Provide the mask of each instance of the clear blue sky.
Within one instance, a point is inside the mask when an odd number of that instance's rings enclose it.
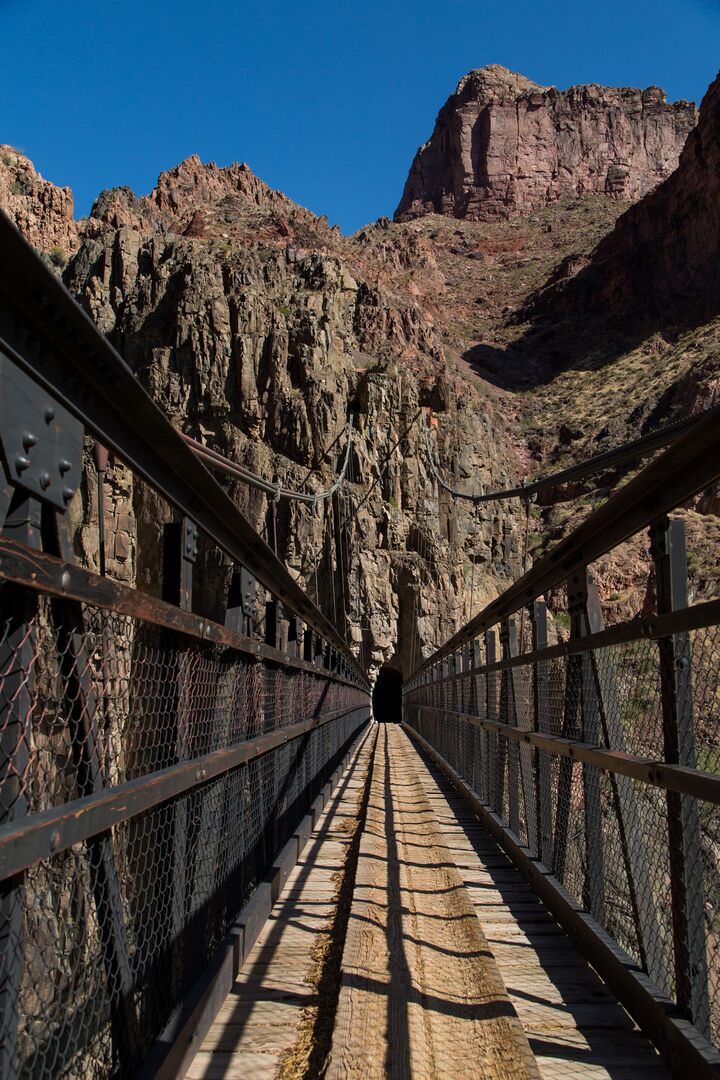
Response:
[[[430,135],[436,113],[466,70],[497,62],[541,82],[562,88],[582,82],[664,87],[670,97],[699,100],[720,66],[720,0],[607,0],[603,3],[463,0],[363,0],[357,3],[310,0],[239,0],[0,0],[0,31],[3,47],[0,68],[0,141],[25,149],[45,178],[74,188],[77,215],[87,213],[95,196],[105,187],[127,184],[138,193],[150,192],[158,174],[192,153],[221,164],[245,160],[267,183],[349,231],[395,209],[415,148]]]

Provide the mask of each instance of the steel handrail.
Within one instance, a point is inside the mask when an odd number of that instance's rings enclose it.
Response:
[[[120,355],[4,213],[0,211],[0,346],[10,358],[46,388],[106,446],[183,513],[192,519],[235,562],[242,565],[268,590],[344,656],[368,683],[345,640],[297,583],[279,559],[188,446],[137,379]],[[27,331],[28,322],[34,329],[31,337]]]
[[[450,655],[482,633],[565,581],[572,573],[589,565],[600,557],[637,533],[656,519],[694,496],[720,477],[720,406],[714,406],[697,423],[598,508],[594,510],[566,537],[550,549],[533,567],[459,630],[412,673],[409,683],[435,663]]]

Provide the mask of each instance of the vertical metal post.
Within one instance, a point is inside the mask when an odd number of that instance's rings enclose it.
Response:
[[[447,675],[448,679],[446,690],[448,697],[448,708],[452,714],[457,710],[457,685],[456,676],[457,658],[454,653],[447,657]],[[451,715],[449,725],[446,725],[448,730],[448,746],[445,757],[458,772],[459,764],[457,758],[459,720],[455,715]]]
[[[501,744],[507,757],[507,770],[509,827],[517,836],[520,832],[519,797],[519,745],[515,739],[501,738]],[[518,728],[512,669],[504,668],[501,677],[501,723]],[[513,654],[517,656],[517,632],[513,619],[508,619],[502,623],[500,637],[503,653],[503,659],[509,659]]]
[[[701,855],[701,833],[698,800],[669,790],[667,794],[668,841],[677,1001],[690,1020],[708,1036],[710,1015],[704,910],[705,906],[703,871]],[[690,768],[697,768],[696,758],[692,680],[692,651],[689,633],[681,632],[658,640],[662,704],[664,755],[667,762]],[[688,607],[687,563],[684,521],[663,517],[650,528],[651,551],[656,571],[658,613],[663,614]]]
[[[300,649],[301,631],[298,618],[295,614],[290,614],[287,621],[287,651],[289,656],[294,658],[298,657]]]
[[[502,793],[501,779],[499,775],[498,752],[498,739],[496,731],[490,731],[489,735],[488,772],[489,777],[488,798],[489,805],[496,812],[502,812]],[[486,711],[487,719],[492,722],[497,722],[498,718],[497,683],[497,672],[493,670],[488,670],[486,678]],[[489,667],[497,662],[497,636],[495,631],[489,630],[485,633],[486,663]]]
[[[265,605],[265,631],[264,638],[265,644],[274,648],[278,646],[278,602],[275,600],[268,600]]]
[[[542,862],[549,867],[552,859],[552,809],[551,786],[551,756],[549,752],[541,749],[535,749],[535,768],[537,780],[537,802],[538,844],[537,853]],[[550,661],[539,660],[533,666],[533,710],[534,730],[538,732],[550,733],[550,702],[549,689]],[[532,608],[532,647],[534,652],[544,650],[548,645],[548,627],[546,602],[535,601]]]
[[[587,909],[602,926],[605,920],[605,891],[603,829],[599,770],[594,766],[584,763],[582,767],[584,802],[584,824],[586,857],[585,890],[584,902]],[[579,702],[581,723],[580,736],[582,740],[593,745],[598,745],[600,740],[600,729],[597,696],[594,675],[594,659],[591,652],[585,652],[578,658],[577,669]],[[568,585],[568,603],[572,621],[571,635],[574,639],[585,636],[590,632],[587,618],[588,602],[588,589],[592,582],[587,569],[570,578]]]
[[[510,815],[510,826],[519,836],[520,832],[520,789],[522,791],[528,847],[535,852],[537,848],[537,828],[536,799],[533,768],[533,756],[530,747],[515,740],[508,740],[508,792]],[[504,670],[506,723],[519,729],[528,729],[529,719],[522,671],[516,666]],[[519,644],[517,627],[514,617],[504,622],[502,636],[505,660],[519,657]]]
[[[485,704],[481,677],[475,674],[481,663],[481,644],[479,639],[475,639],[471,644],[471,674],[470,683],[471,689],[469,710],[479,717],[483,717]],[[486,800],[486,796],[483,786],[483,779],[485,759],[484,746],[485,733],[483,729],[477,726],[473,725],[471,730],[473,734],[473,751],[472,784],[473,789],[481,799]]]
[[[192,610],[192,580],[193,566],[198,553],[198,529],[190,519],[184,517],[181,522],[166,524],[164,528],[163,589],[163,599],[186,610]]]
[[[571,809],[573,771],[575,763],[569,758],[561,757],[559,764],[558,783],[552,862],[553,874],[564,883],[569,825]],[[563,711],[562,738],[579,739],[580,735],[579,717],[580,713],[581,656],[575,655],[567,658]],[[578,635],[578,619],[572,610],[574,587],[568,582],[567,591],[569,612],[571,616],[571,638]]]
[[[227,628],[239,634],[249,637],[253,636],[254,620],[256,609],[256,584],[255,579],[243,566],[235,566],[232,572],[228,592],[228,599],[225,618],[225,624]]]

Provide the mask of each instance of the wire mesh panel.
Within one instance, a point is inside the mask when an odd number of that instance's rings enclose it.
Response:
[[[2,802],[1,839],[31,849],[29,836],[40,813],[58,818],[45,855],[36,846],[22,871],[6,877],[0,913],[0,1037],[4,1076],[131,1077],[218,948],[233,921],[370,715],[366,689],[308,665],[258,659],[229,646],[200,641],[143,619],[72,601],[24,598],[21,610],[4,586],[4,621],[0,638],[0,787]],[[121,811],[119,821],[104,816],[99,798],[143,798],[145,809]],[[96,804],[98,817],[83,827],[88,834],[82,842],[66,842],[68,815],[88,821]],[[170,777],[182,791],[154,797],[153,788]],[[222,756],[235,752],[243,758],[225,768]]]
[[[466,674],[452,675],[452,665],[437,665],[409,683],[404,699],[405,720],[473,790],[512,838],[543,863],[561,886],[681,1010],[702,1032],[720,1046],[720,808],[693,793],[694,776],[703,776],[703,791],[713,790],[720,804],[720,787],[715,780],[720,760],[720,630],[715,624],[684,632],[685,614],[678,611],[665,636],[655,634],[653,624],[629,624],[552,647],[541,633],[527,655],[518,655],[511,626],[501,630],[502,656],[497,653],[491,630],[484,650],[477,644],[472,693]],[[672,732],[679,732],[684,744],[673,743]],[[682,709],[690,712],[690,722],[683,725]]]

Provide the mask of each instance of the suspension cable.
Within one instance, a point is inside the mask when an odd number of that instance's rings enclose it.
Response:
[[[508,489],[480,494],[471,494],[457,490],[447,483],[440,475],[431,446],[426,415],[423,409],[423,430],[427,454],[431,469],[439,485],[455,497],[478,504],[515,498],[527,500],[542,490],[591,475],[611,466],[644,456],[674,441],[677,437],[700,421],[712,409],[708,409],[662,428],[655,432],[625,443],[611,451],[604,452],[578,464],[533,482]]]
[[[274,484],[255,474],[243,466],[199,442],[188,435],[182,434],[184,440],[201,460],[212,469],[241,480],[273,497],[273,499],[284,498],[312,504],[331,498],[343,482],[350,458],[350,451],[352,443],[352,427],[349,423],[346,428],[347,438],[344,458],[340,474],[329,489],[315,493],[299,492],[284,488],[278,484]]]

